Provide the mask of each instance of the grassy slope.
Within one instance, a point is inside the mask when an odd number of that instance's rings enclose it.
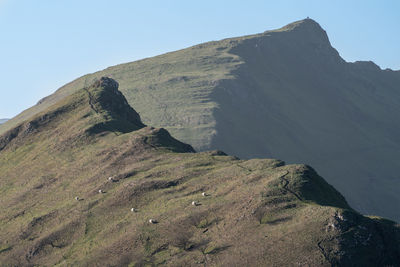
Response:
[[[317,266],[355,263],[361,266],[392,264],[400,260],[399,229],[394,223],[378,218],[363,217],[350,209],[344,198],[306,165],[285,165],[282,161],[267,159],[239,160],[219,152],[179,153],[192,151],[191,147],[173,139],[166,131],[143,126],[122,97],[112,90],[97,86],[78,91],[0,138],[0,201],[2,208],[0,216],[0,262],[5,265],[81,266],[143,266],[147,264],[165,264],[177,266],[209,265],[213,266],[252,265],[286,266],[295,264]],[[150,217],[158,220],[159,224],[148,224]],[[192,206],[191,201],[197,201],[202,205]],[[207,192],[209,196],[203,197],[200,192]],[[129,211],[133,206],[138,212]],[[125,113],[133,113],[127,119]],[[114,182],[107,180],[112,175]]]
[[[119,82],[121,91],[132,106],[139,110],[143,121],[149,124],[167,128],[177,139],[189,141],[195,147],[200,150],[208,148],[215,133],[215,121],[213,113],[218,104],[210,97],[213,91],[222,81],[236,78],[231,74],[240,65],[245,63],[242,59],[229,51],[244,40],[253,38],[259,35],[246,36],[205,43],[177,51],[133,62],[117,65],[95,73],[83,76],[65,85],[52,94],[38,102],[38,104],[22,112],[0,128],[0,134],[16,126],[33,115],[43,111],[63,98],[88,85],[103,76],[111,77]],[[271,32],[278,32],[290,30],[295,23],[279,29]]]
[[[15,126],[36,113],[42,111],[66,96],[93,82],[97,78],[104,76],[111,77],[119,82],[121,90],[131,105],[135,106],[137,110],[142,110],[141,115],[144,122],[159,127],[168,126],[168,130],[172,132],[175,137],[185,140],[190,139],[192,144],[198,148],[206,147],[215,133],[215,122],[212,113],[217,104],[210,99],[209,95],[219,80],[229,78],[229,72],[239,63],[237,57],[226,53],[228,47],[221,49],[219,42],[211,42],[175,52],[126,64],[115,66],[93,74],[86,75],[62,87],[54,94],[44,99],[37,105],[25,111],[0,128],[0,133]]]
[[[112,77],[120,83],[122,92],[139,113],[146,124],[166,128],[176,138],[192,145],[196,150],[219,149],[242,158],[261,157],[281,158],[288,162],[300,162],[312,165],[331,183],[341,191],[355,208],[361,212],[383,215],[399,221],[400,213],[396,206],[400,201],[397,161],[399,157],[400,114],[399,72],[383,71],[370,62],[346,63],[330,45],[325,33],[314,21],[306,20],[293,23],[281,29],[260,34],[207,43],[155,57],[116,66],[82,77],[61,88],[55,93],[0,127],[0,133],[12,128],[36,113],[44,110],[57,101],[104,75]]]

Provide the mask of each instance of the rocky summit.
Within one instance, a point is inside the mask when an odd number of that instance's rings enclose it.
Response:
[[[219,151],[213,151],[196,153],[192,147],[175,139],[164,129],[145,126],[141,121],[139,114],[129,106],[127,100],[117,89],[119,83],[109,78],[102,78],[56,102],[0,136],[0,201],[2,209],[0,215],[0,261],[3,266],[142,266],[163,264],[169,266],[287,266],[291,265],[314,266],[394,266],[400,262],[400,228],[396,223],[379,217],[363,216],[350,207],[343,196],[307,165],[286,165],[283,161],[271,159],[242,160]]]
[[[4,133],[18,125],[103,76],[111,77],[120,84],[120,89],[129,103],[140,113],[144,123],[166,129],[176,138],[190,144],[198,151],[219,149],[242,158],[278,158],[290,163],[304,163],[312,166],[344,195],[355,209],[364,214],[376,214],[400,221],[400,181],[397,168],[400,155],[400,71],[384,70],[372,62],[346,62],[330,44],[327,33],[311,18],[289,24],[283,28],[252,35],[210,42],[155,57],[115,66],[79,78],[64,86],[15,118],[0,126],[0,132]]]

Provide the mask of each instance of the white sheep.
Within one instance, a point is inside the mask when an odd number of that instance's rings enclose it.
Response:
[[[100,189],[98,192],[101,193],[105,193]]]
[[[149,219],[149,223],[156,224],[157,222],[157,220],[153,219]]]
[[[131,212],[136,212],[138,211],[134,208],[131,208]]]
[[[108,181],[113,181],[113,177],[108,177]]]
[[[79,201],[79,196],[78,198],[76,195],[75,200]]]
[[[194,201],[192,201],[192,205],[194,206],[198,206],[200,204],[198,202]]]
[[[202,196],[206,197],[207,196],[208,196],[206,192],[202,192]]]

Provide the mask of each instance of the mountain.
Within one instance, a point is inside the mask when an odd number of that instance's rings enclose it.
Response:
[[[9,119],[0,119],[0,124],[4,123]]]
[[[214,265],[223,266],[285,266],[292,265],[325,266],[340,265],[373,266],[394,265],[400,262],[400,227],[393,222],[377,217],[365,217],[351,209],[342,195],[320,177],[311,167],[304,165],[286,165],[282,161],[270,159],[239,160],[220,151],[195,153],[192,147],[175,139],[164,129],[148,127],[143,124],[138,113],[129,106],[126,99],[118,90],[118,82],[104,77],[91,85],[80,89],[0,136],[0,201],[2,208],[0,216],[0,262],[5,266],[139,266],[163,264],[170,266]]]
[[[102,71],[86,75],[64,86],[15,118],[0,126],[0,132],[5,132],[71,94],[102,76],[112,77],[119,82],[121,91],[140,114],[145,124],[166,128],[176,138],[190,144],[198,151],[218,149],[241,158],[266,157],[279,158],[289,163],[303,163],[310,164],[344,195],[352,206],[364,214],[376,214],[400,221],[400,178],[398,172],[400,153],[400,71],[382,70],[372,62],[346,63],[331,45],[325,31],[314,20],[306,19],[288,25],[280,29],[259,34],[206,43],[178,51],[108,68]]]

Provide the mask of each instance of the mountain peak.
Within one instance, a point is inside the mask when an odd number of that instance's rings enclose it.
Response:
[[[141,121],[139,114],[129,105],[125,97],[118,89],[118,82],[108,77],[101,77],[93,82],[90,86],[81,89],[50,107],[45,111],[35,116],[0,136],[0,152],[8,147],[12,147],[16,148],[34,140],[39,143],[44,140],[49,141],[56,145],[58,150],[68,149],[75,145],[84,147],[94,137],[100,137],[110,134],[114,134],[118,136],[125,134],[135,136],[132,140],[138,147],[161,148],[176,152],[196,152],[190,145],[181,142],[172,137],[165,129],[161,128],[146,127]]]
[[[126,99],[118,89],[119,85],[116,81],[108,77],[102,77],[97,80],[90,86],[83,89],[88,93],[90,108],[96,113],[100,115],[103,119],[88,130],[89,132],[96,133],[101,132],[108,129],[112,129],[112,131],[127,132],[145,127],[145,126],[141,121],[139,114],[129,105]]]
[[[284,32],[289,33],[297,39],[301,39],[299,38],[305,39],[314,43],[324,44],[330,46],[329,38],[326,32],[317,22],[309,18],[293,22],[277,30],[268,31],[264,33],[277,32]]]
[[[318,31],[324,31],[320,25],[314,20],[309,18],[308,18],[301,20],[290,23],[278,30],[287,30],[285,31],[304,29],[310,29]]]
[[[92,86],[93,87],[97,88],[102,87],[106,89],[108,89],[117,90],[119,86],[118,82],[117,82],[111,78],[107,77],[101,77],[101,78],[95,81]]]
[[[139,115],[128,103],[125,97],[118,89],[118,83],[113,79],[106,77],[101,77],[90,86],[81,89],[50,107],[46,110],[29,119],[0,136],[0,151],[13,142],[17,146],[23,143],[32,136],[45,134],[50,135],[54,131],[65,140],[78,140],[84,136],[109,133],[113,133],[117,134],[131,132],[147,126],[142,123]]]

